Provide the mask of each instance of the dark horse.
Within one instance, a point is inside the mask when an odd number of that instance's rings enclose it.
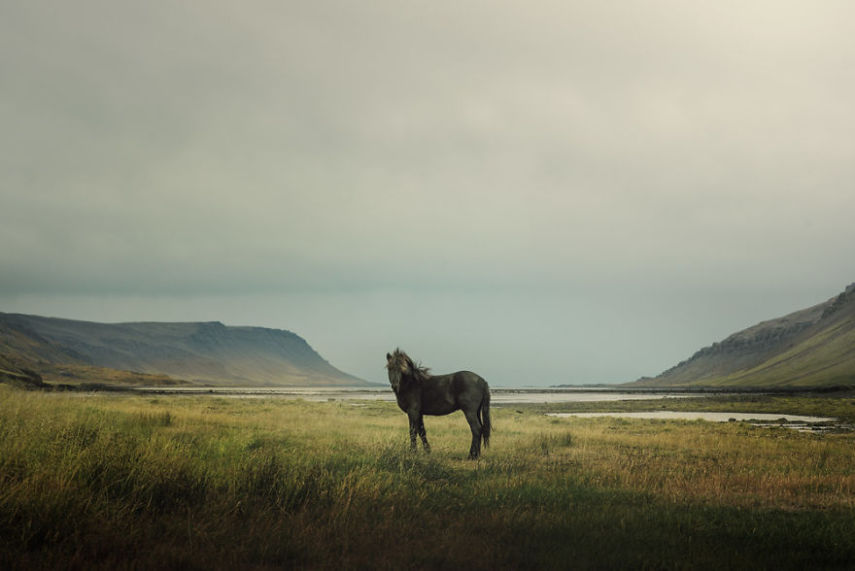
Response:
[[[480,455],[481,441],[488,447],[491,430],[490,413],[490,393],[488,384],[483,378],[473,372],[465,371],[442,375],[431,375],[428,368],[415,364],[409,356],[397,348],[392,354],[387,353],[387,366],[389,378],[399,406],[408,416],[411,447],[416,448],[416,434],[420,437],[426,451],[431,450],[426,437],[423,415],[446,415],[458,410],[462,410],[473,434],[468,458],[475,459]]]

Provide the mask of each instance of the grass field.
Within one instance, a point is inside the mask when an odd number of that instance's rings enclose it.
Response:
[[[164,397],[22,391],[0,385],[0,568],[143,568],[172,569],[376,568],[519,569],[568,568],[851,568],[855,566],[855,434],[848,432],[815,435],[738,423],[550,418],[542,412],[597,407],[591,403],[494,408],[494,440],[479,462],[465,460],[470,435],[462,414],[425,420],[433,454],[408,451],[406,417],[391,403],[310,402],[273,399],[233,399],[204,396]],[[855,417],[855,399],[753,396],[605,404],[600,407],[742,410]]]

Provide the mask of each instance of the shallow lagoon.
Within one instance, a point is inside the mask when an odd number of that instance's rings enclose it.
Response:
[[[358,387],[273,387],[251,388],[215,387],[149,387],[138,390],[156,394],[183,395],[203,395],[247,399],[275,398],[280,399],[301,399],[314,402],[357,401],[366,400],[394,402],[395,396],[391,389],[383,387],[370,388]],[[491,390],[493,406],[520,404],[551,404],[581,402],[610,402],[696,398],[709,395],[700,393],[670,392],[640,392],[615,389],[563,388],[495,388]],[[826,417],[771,413],[705,412],[651,411],[647,412],[617,412],[549,413],[554,417],[564,417],[589,418],[606,416],[635,419],[703,420],[713,422],[746,421],[761,425],[783,425],[791,428],[813,430],[816,424],[832,423],[838,419]]]
[[[796,423],[807,424],[832,422],[837,419],[826,417],[787,414],[759,413],[717,412],[689,412],[667,411],[653,411],[649,412],[604,412],[582,413],[550,413],[546,416],[587,418],[602,417],[612,417],[642,419],[656,419],[701,420],[715,422],[748,421],[766,423]]]
[[[182,395],[212,395],[239,398],[274,398],[301,399],[318,402],[341,400],[372,400],[393,402],[395,397],[391,389],[383,387],[372,388],[322,387],[283,387],[241,388],[219,387],[146,387],[137,390],[159,394]],[[494,405],[509,404],[535,404],[577,402],[610,402],[632,400],[653,400],[679,398],[689,398],[702,396],[697,394],[650,392],[626,392],[618,390],[592,390],[588,388],[573,389],[525,388],[493,388],[491,401]]]

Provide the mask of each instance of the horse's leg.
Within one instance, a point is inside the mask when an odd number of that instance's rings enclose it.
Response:
[[[420,416],[419,419],[418,429],[418,433],[421,439],[424,448],[426,452],[430,452],[431,449],[426,436],[426,430],[424,424],[423,416]]]
[[[419,430],[419,420],[422,416],[417,413],[412,411],[408,412],[409,426],[409,433],[412,451],[417,449],[416,439],[417,433]]]
[[[480,456],[481,440],[482,426],[476,410],[468,411],[467,409],[464,413],[472,434],[472,439],[469,456],[470,459],[476,459]]]

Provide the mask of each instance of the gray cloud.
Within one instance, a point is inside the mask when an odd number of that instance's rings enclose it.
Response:
[[[85,2],[6,2],[0,22],[0,63],[4,77],[0,111],[0,300],[5,308],[92,318],[142,319],[179,313],[188,319],[226,309],[234,323],[264,320],[264,324],[311,331],[337,365],[368,376],[367,343],[396,344],[411,331],[399,308],[404,301],[420,308],[413,340],[438,361],[460,353],[463,346],[512,370],[525,360],[514,348],[572,355],[572,365],[538,358],[540,377],[617,380],[648,374],[738,326],[829,297],[853,279],[853,154],[854,44],[847,26],[855,11],[848,3],[723,2],[701,7],[680,2],[589,3],[585,2],[413,4],[327,2],[293,3],[137,3]],[[649,357],[635,354],[639,336],[647,338]],[[621,307],[620,320],[604,325],[609,308]],[[448,324],[456,315],[471,324],[461,329]],[[715,316],[693,306],[716,307]]]

